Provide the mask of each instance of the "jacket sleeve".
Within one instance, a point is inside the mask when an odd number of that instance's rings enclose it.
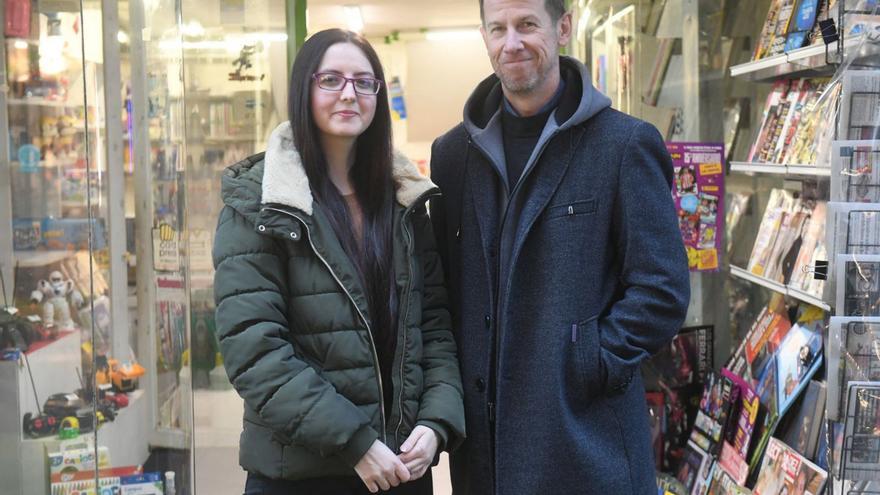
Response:
[[[612,395],[622,392],[628,387],[642,360],[655,353],[677,333],[685,318],[690,296],[689,273],[686,251],[679,230],[671,194],[672,162],[660,134],[654,127],[640,122],[630,136],[619,171],[618,188],[613,222],[614,240],[619,255],[622,296],[612,305],[608,314],[599,321],[602,363],[605,375],[605,393]]]
[[[430,221],[425,213],[421,212],[412,218],[423,272],[422,313],[422,323],[421,328],[423,345],[422,366],[424,377],[424,389],[421,400],[416,424],[428,426],[438,433],[441,450],[453,451],[465,437],[465,427],[462,386],[455,342],[451,329],[451,320],[447,305],[447,296],[440,257],[437,251]]]
[[[286,262],[277,241],[267,236],[256,233],[252,224],[228,205],[221,213],[214,242],[213,258],[216,271],[214,283],[217,331],[226,370],[232,384],[250,408],[257,412],[262,420],[284,440],[298,443],[325,457],[336,455],[354,467],[379,434],[370,426],[370,419],[352,403],[341,395],[312,368],[297,356],[288,338]]]

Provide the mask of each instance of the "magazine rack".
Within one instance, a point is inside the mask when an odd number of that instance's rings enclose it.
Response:
[[[841,452],[840,478],[852,482],[845,494],[880,494],[880,427],[880,382],[851,382],[849,387],[847,413],[844,419],[844,430],[843,447]]]

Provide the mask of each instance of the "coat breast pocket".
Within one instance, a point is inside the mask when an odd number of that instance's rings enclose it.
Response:
[[[558,203],[549,207],[544,215],[546,220],[595,214],[597,210],[597,200],[593,198],[574,201]]]

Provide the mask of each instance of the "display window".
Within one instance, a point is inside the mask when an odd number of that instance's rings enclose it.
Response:
[[[375,48],[385,70],[395,146],[428,175],[433,140],[461,121],[464,102],[492,69],[479,29],[478,2],[380,1],[344,6],[314,0],[275,2],[167,0],[6,0],[0,13],[5,34],[0,49],[0,337],[0,492],[17,494],[130,493],[242,493],[247,474],[237,465],[244,401],[228,380],[215,323],[213,243],[222,203],[221,178],[226,168],[267,148],[270,133],[287,120],[290,68],[304,37],[329,27],[346,27],[362,32]],[[690,265],[691,297],[687,318],[676,337],[642,365],[653,454],[661,494],[880,493],[880,283],[880,173],[876,164],[880,118],[880,8],[873,0],[580,0],[568,2],[573,34],[563,53],[583,62],[594,86],[611,100],[612,107],[654,125],[666,142],[671,161],[670,192]],[[451,494],[447,455],[434,470],[435,494]]]

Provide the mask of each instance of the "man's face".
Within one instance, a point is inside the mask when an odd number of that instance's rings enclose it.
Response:
[[[542,88],[553,70],[558,70],[558,49],[568,43],[571,32],[571,15],[567,13],[555,22],[546,10],[544,0],[484,0],[484,21],[481,30],[493,68],[506,90],[513,93],[528,94]]]

